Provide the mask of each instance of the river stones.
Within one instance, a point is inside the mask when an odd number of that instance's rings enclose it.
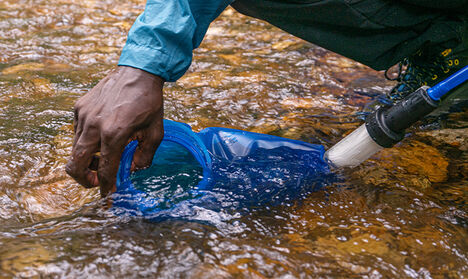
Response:
[[[415,187],[425,189],[429,187],[434,183],[438,183],[446,181],[448,172],[447,170],[449,163],[447,158],[436,148],[421,142],[408,140],[392,148],[384,149],[369,160],[352,175],[354,178],[362,179],[364,183],[376,185],[385,184],[399,184],[410,187]]]

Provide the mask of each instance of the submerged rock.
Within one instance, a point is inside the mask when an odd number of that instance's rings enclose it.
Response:
[[[21,64],[13,66],[6,68],[1,73],[5,75],[16,74],[23,71],[41,71],[44,69],[45,65],[42,63],[24,63],[26,64]]]
[[[417,133],[417,136],[422,138],[429,142],[433,145],[442,148],[448,146],[455,147],[464,152],[468,151],[468,127],[463,129],[446,129],[423,132]]]
[[[413,141],[406,144],[404,143],[400,146],[384,150],[377,155],[377,157],[381,163],[381,167],[390,170],[396,168],[400,169],[409,174],[411,174],[425,177],[431,182],[444,182],[447,178],[447,173],[448,161],[436,148],[417,141]]]
[[[449,164],[448,160],[437,148],[418,141],[404,141],[401,145],[383,150],[366,163],[357,171],[351,175],[363,180],[367,184],[377,185],[397,183],[406,186],[424,189],[430,187],[434,183],[438,183],[446,181],[448,176],[448,168]]]

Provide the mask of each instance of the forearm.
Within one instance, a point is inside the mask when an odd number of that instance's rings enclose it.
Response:
[[[148,0],[144,11],[137,19],[129,32],[127,41],[120,58],[119,65],[124,66],[129,66],[140,69],[161,77],[167,81],[175,81],[183,75],[190,65],[192,58],[193,49],[199,46],[211,22],[229,5],[232,0]]]

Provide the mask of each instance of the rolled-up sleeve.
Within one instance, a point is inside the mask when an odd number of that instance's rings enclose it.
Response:
[[[148,0],[144,12],[138,17],[130,30],[118,64],[122,66],[129,66],[141,69],[161,77],[168,81],[175,81],[183,75],[191,64],[193,49],[199,46],[211,22],[230,4],[233,0]]]

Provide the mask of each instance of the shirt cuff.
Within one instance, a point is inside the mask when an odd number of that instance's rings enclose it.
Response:
[[[167,54],[158,49],[154,49],[150,47],[127,43],[124,47],[121,54],[118,64],[120,66],[128,66],[139,69],[143,70],[150,73],[158,76],[169,82],[173,82],[177,80],[184,74],[186,69],[182,71],[178,72],[171,72],[167,65],[171,65],[171,57]],[[189,59],[188,64],[190,64],[191,57],[186,57]]]

